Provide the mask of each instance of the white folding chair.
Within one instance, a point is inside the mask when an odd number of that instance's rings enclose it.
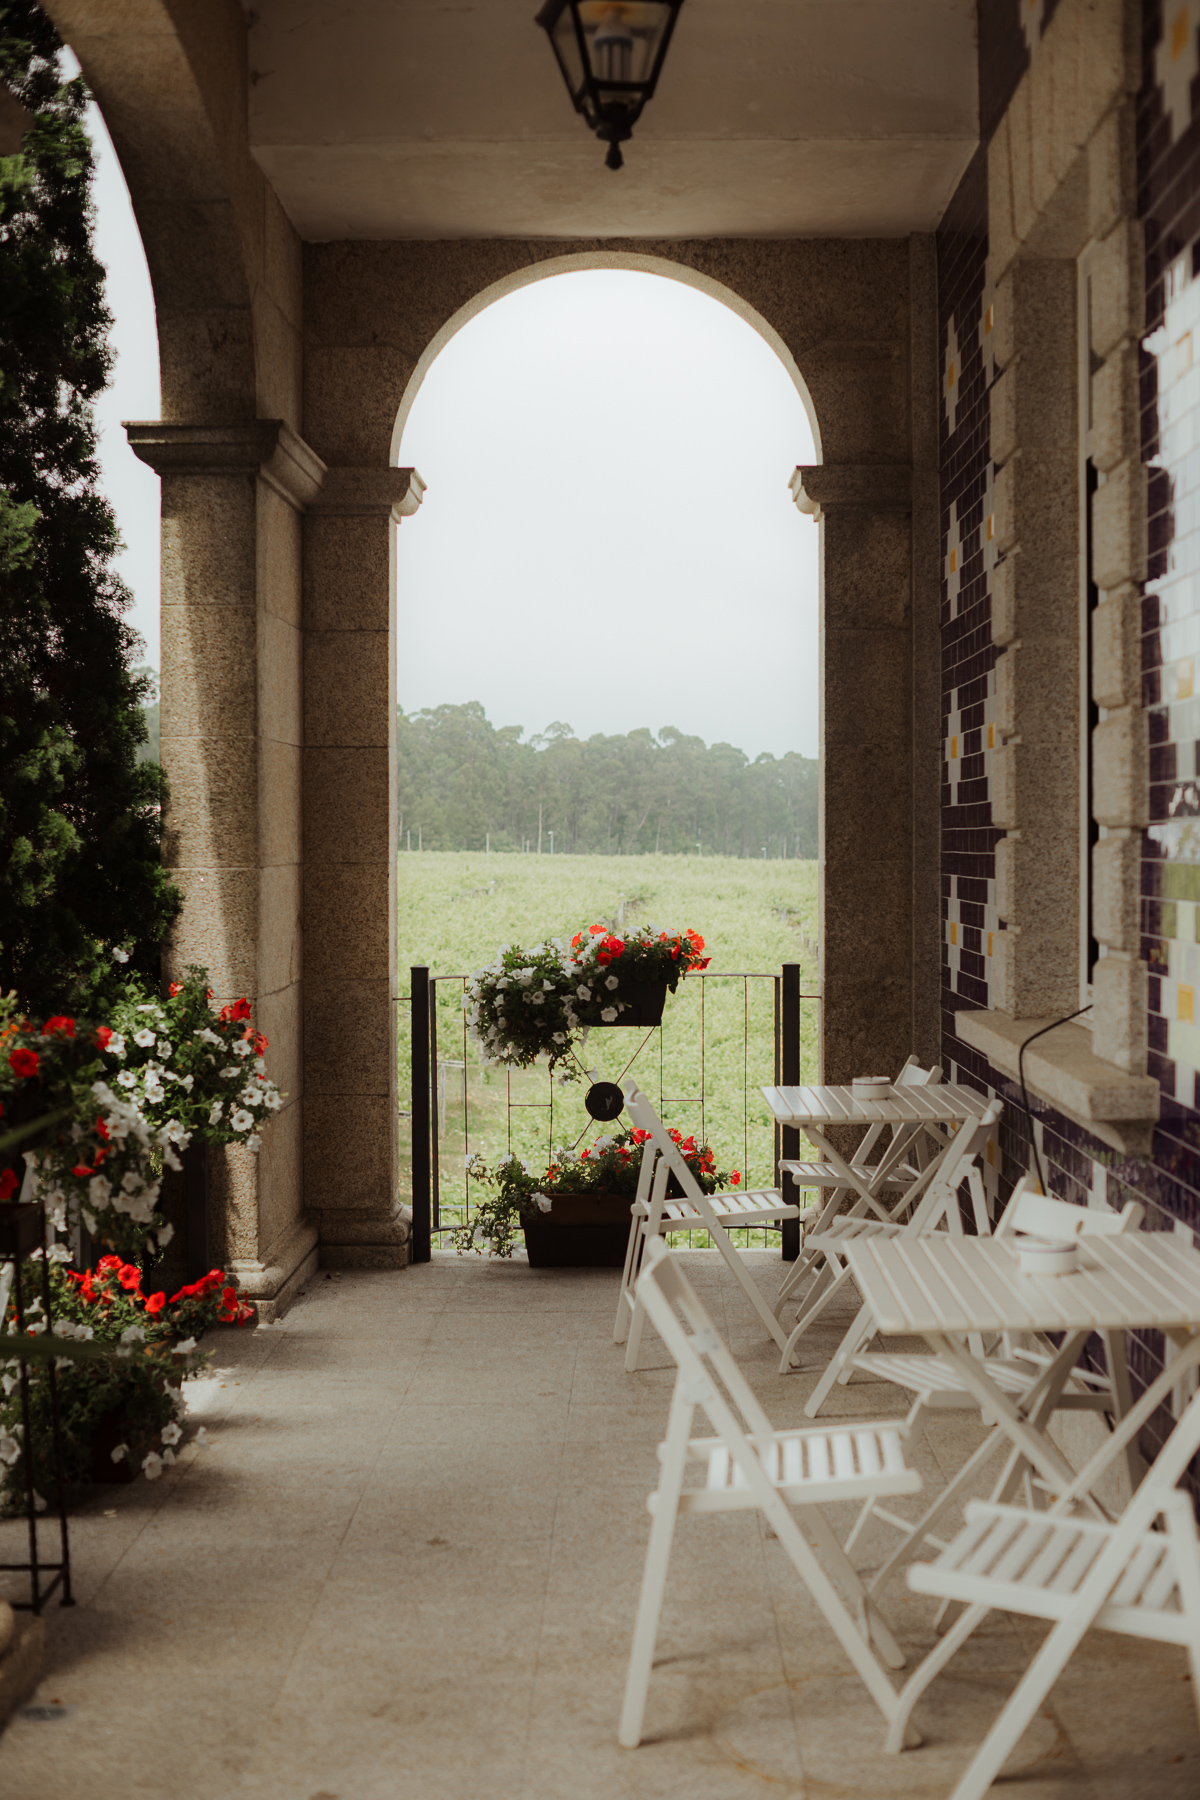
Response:
[[[641,1741],[648,1686],[676,1521],[681,1514],[756,1509],[763,1514],[889,1724],[897,1707],[897,1694],[879,1659],[898,1669],[905,1661],[881,1613],[868,1596],[820,1510],[820,1504],[874,1494],[918,1492],[922,1479],[904,1461],[905,1428],[899,1421],[775,1432],[678,1263],[659,1238],[646,1243],[637,1297],[678,1365],[666,1437],[659,1448],[660,1478],[647,1503],[653,1519],[647,1550],[618,1737],[630,1749]],[[692,1438],[695,1408],[700,1407],[717,1435]],[[699,1484],[684,1486],[687,1465],[700,1464]],[[824,1554],[834,1573],[832,1581],[815,1554],[810,1539]],[[798,1508],[803,1532],[790,1508]]]
[[[936,1561],[909,1568],[910,1588],[966,1604],[966,1610],[906,1683],[886,1740],[889,1751],[901,1749],[913,1704],[992,1608],[1050,1620],[1052,1628],[955,1789],[950,1800],[981,1800],[1083,1637],[1092,1625],[1133,1637],[1184,1646],[1188,1654],[1194,1698],[1200,1712],[1200,1549],[1193,1500],[1176,1486],[1200,1447],[1200,1394],[1194,1396],[1120,1519],[1109,1523],[1072,1515],[1076,1507],[1124,1444],[1121,1427],[1048,1512],[971,1501],[964,1528]],[[1169,1380],[1160,1384],[1167,1399]]]
[[[784,1348],[780,1372],[788,1373],[796,1343],[836,1293],[851,1279],[849,1268],[839,1253],[846,1242],[868,1236],[918,1236],[940,1228],[961,1234],[963,1229],[957,1189],[966,1181],[971,1190],[976,1233],[990,1236],[991,1223],[978,1162],[1002,1112],[1002,1103],[994,1100],[977,1121],[968,1120],[959,1128],[950,1151],[930,1179],[910,1219],[903,1224],[859,1217],[838,1219],[816,1241],[837,1271],[819,1301],[803,1310]],[[862,1349],[876,1336],[874,1316],[868,1305],[863,1305],[805,1407],[808,1416],[815,1417],[835,1384],[849,1372],[849,1358]]]
[[[1128,1411],[1132,1400],[1121,1334],[1101,1333],[1109,1373],[1105,1375],[1079,1369],[1047,1405],[1043,1396],[1055,1364],[1055,1347],[1044,1339],[1037,1349],[1015,1347],[1004,1333],[985,1360],[989,1378],[1040,1423],[1056,1410],[1087,1410],[1108,1413],[1117,1421]],[[1120,1212],[1082,1207],[1040,1194],[1026,1176],[1017,1184],[996,1228],[996,1238],[1030,1234],[1061,1242],[1089,1235],[1114,1235],[1137,1229],[1145,1212],[1141,1204],[1130,1200]],[[979,1402],[947,1362],[933,1354],[865,1351],[849,1356],[846,1371],[897,1384],[915,1394],[906,1422],[914,1437],[931,1411],[979,1411]],[[962,1493],[999,1448],[1010,1441],[995,1427],[918,1522],[904,1519],[871,1499],[866,1502],[844,1546],[850,1555],[874,1519],[902,1532],[903,1540],[870,1581],[872,1595],[880,1595],[897,1573],[912,1561]],[[1022,1459],[1013,1456],[995,1498],[1007,1498],[1019,1474]],[[1131,1483],[1135,1488],[1144,1471],[1135,1442],[1126,1447]]]
[[[770,1336],[782,1348],[786,1335],[727,1233],[732,1228],[755,1227],[800,1216],[798,1206],[783,1200],[777,1188],[706,1196],[649,1100],[632,1082],[626,1090],[626,1108],[635,1127],[647,1133],[638,1188],[632,1211],[631,1228],[614,1329],[614,1340],[620,1344],[629,1333],[624,1367],[630,1372],[636,1370],[646,1310],[638,1302],[636,1286],[647,1244],[667,1231],[702,1229],[707,1232]],[[668,1197],[668,1183],[673,1176],[681,1197]]]
[[[930,1161],[926,1125],[901,1125],[878,1122],[869,1128],[848,1166],[869,1184],[879,1218],[892,1216],[879,1202],[888,1200],[894,1208],[924,1172]],[[821,1199],[801,1206],[802,1215],[817,1214],[806,1218],[806,1239],[799,1255],[786,1271],[774,1305],[776,1317],[821,1257],[807,1255],[810,1238],[829,1226],[850,1199],[845,1217],[869,1214],[870,1204],[855,1188],[846,1186],[845,1173],[828,1162],[787,1160],[779,1161],[779,1177],[790,1176],[800,1190],[817,1189]],[[923,1069],[915,1055],[908,1058],[893,1084],[897,1087],[936,1085],[941,1081],[941,1066]],[[821,1276],[807,1298],[814,1299],[821,1286]],[[880,1139],[889,1131],[892,1135],[880,1150]],[[878,1155],[874,1165],[868,1160],[874,1152]]]

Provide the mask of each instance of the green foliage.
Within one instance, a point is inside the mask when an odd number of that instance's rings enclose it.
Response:
[[[110,565],[119,543],[113,512],[99,492],[92,403],[107,383],[111,363],[102,269],[92,250],[92,152],[82,123],[88,96],[82,80],[61,82],[55,29],[33,0],[0,0],[0,78],[35,118],[19,155],[0,159],[0,990],[15,988],[29,1009],[93,1008],[114,983],[107,945],[129,945],[135,967],[156,980],[161,940],[180,903],[159,862],[161,772],[138,761],[145,681],[129,669],[138,640],[122,617],[130,596]]]
[[[146,739],[138,748],[138,761],[143,762],[160,762],[160,689],[158,671],[146,663],[133,669],[134,678],[144,678],[146,685],[142,708],[146,731]]]
[[[710,745],[666,726],[656,738],[648,729],[579,741],[566,723],[557,722],[526,743],[520,726],[493,728],[479,702],[441,706],[398,718],[398,796],[402,844],[408,831],[424,850],[484,849],[489,838],[493,850],[549,849],[551,831],[555,854],[689,853],[699,841],[708,853],[739,857],[816,858],[818,763],[791,753],[780,759],[764,754],[753,761],[727,742]]]

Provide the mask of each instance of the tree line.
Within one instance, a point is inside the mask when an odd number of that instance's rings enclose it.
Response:
[[[563,721],[526,740],[521,726],[493,727],[478,701],[397,714],[399,837],[402,849],[526,851],[559,854],[718,854],[738,857],[815,858],[818,853],[818,762],[792,752],[779,759],[765,753],[753,760],[730,743],[707,744],[672,727],[579,739]]]

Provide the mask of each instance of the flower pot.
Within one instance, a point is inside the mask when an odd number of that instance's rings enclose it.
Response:
[[[625,1009],[620,1012],[616,1020],[607,1022],[601,1021],[600,1028],[610,1028],[614,1025],[646,1028],[661,1025],[667,989],[667,982],[651,982],[620,987],[616,997],[625,1003]]]
[[[633,1196],[589,1193],[577,1195],[556,1195],[549,1213],[540,1211],[522,1220],[526,1249],[531,1267],[570,1267],[623,1268],[628,1241]]]

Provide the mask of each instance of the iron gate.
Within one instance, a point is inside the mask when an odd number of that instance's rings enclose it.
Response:
[[[820,996],[801,992],[801,964],[786,963],[778,974],[697,972],[685,977],[659,1028],[594,1029],[588,1039],[583,1061],[597,1063],[599,1073],[615,1081],[632,1071],[669,1122],[681,1122],[713,1145],[719,1166],[740,1162],[743,1185],[774,1186],[779,1159],[799,1155],[799,1134],[771,1120],[759,1091],[763,1085],[814,1080]],[[585,1084],[576,1077],[552,1077],[543,1065],[521,1071],[487,1065],[472,1049],[462,1002],[467,975],[432,975],[427,966],[412,966],[410,996],[412,1261],[428,1261],[433,1239],[470,1220],[471,1196],[466,1164],[477,1150],[492,1161],[501,1151],[547,1157],[560,1141],[579,1142],[606,1129],[588,1118],[581,1103]],[[798,1253],[798,1230],[794,1222],[783,1222],[781,1248],[785,1259]]]

